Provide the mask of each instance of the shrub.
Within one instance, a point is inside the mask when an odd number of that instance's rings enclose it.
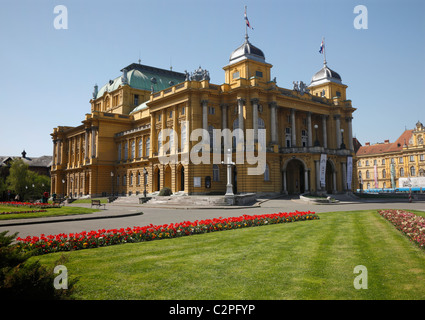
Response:
[[[171,189],[167,187],[163,187],[165,188],[161,189],[158,195],[161,196],[170,196],[172,193]]]
[[[50,269],[42,266],[38,260],[31,261],[27,261],[33,254],[33,252],[23,252],[17,245],[11,245],[17,234],[17,233],[10,236],[7,235],[8,231],[0,232],[0,298],[5,299],[67,299],[73,291],[76,280],[68,281],[68,289],[55,289],[54,284],[55,275],[52,268]],[[55,263],[62,264],[66,261],[64,256]]]

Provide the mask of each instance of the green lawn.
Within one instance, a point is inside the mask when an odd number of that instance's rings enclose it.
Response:
[[[283,299],[425,299],[425,252],[413,244],[375,211],[355,211],[349,212],[319,213],[320,220],[315,220],[256,227],[133,244],[127,244],[65,253],[69,260],[66,264],[69,277],[78,277],[76,299]],[[368,274],[368,289],[355,290],[353,282],[357,275],[353,271],[357,265],[366,266]],[[61,254],[51,254],[34,258],[46,263],[54,263]]]
[[[94,209],[78,207],[72,207],[64,206],[60,208],[53,208],[47,209],[46,208],[47,212],[24,213],[10,214],[0,214],[0,220],[20,219],[35,218],[44,217],[59,216],[70,215],[83,214],[87,214],[99,211],[98,209]],[[30,211],[44,208],[15,207],[9,206],[4,206],[0,205],[0,212]]]

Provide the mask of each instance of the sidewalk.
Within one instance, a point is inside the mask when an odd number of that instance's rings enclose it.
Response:
[[[139,215],[143,214],[142,210],[136,210],[133,208],[127,208],[123,206],[114,206],[110,204],[106,204],[106,209],[101,209],[97,212],[85,214],[75,215],[62,216],[46,217],[23,219],[0,220],[0,227],[21,225],[36,224],[50,223],[54,222],[73,221],[101,219],[119,218]],[[91,208],[90,204],[68,204],[63,207],[84,207]]]

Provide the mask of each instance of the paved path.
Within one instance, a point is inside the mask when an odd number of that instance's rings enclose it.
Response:
[[[206,219],[217,217],[224,217],[270,213],[299,211],[330,212],[375,209],[409,209],[425,211],[425,201],[416,201],[410,204],[406,200],[394,201],[374,201],[370,200],[366,201],[341,202],[336,204],[311,204],[299,199],[271,199],[252,207],[242,207],[168,208],[164,206],[157,208],[145,205],[130,205],[106,204],[106,209],[96,213],[76,216],[13,220],[0,221],[0,232],[8,229],[9,233],[18,232],[20,237],[26,237],[27,235],[36,236],[43,234],[73,233],[77,232],[104,229],[123,228],[153,224],[159,225],[185,221],[190,221]],[[90,204],[80,204],[71,206],[86,206],[90,208]]]

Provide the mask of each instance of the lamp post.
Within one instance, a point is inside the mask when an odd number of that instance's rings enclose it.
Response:
[[[111,197],[115,196],[114,195],[114,191],[113,184],[114,186],[113,179],[114,175],[113,171],[110,172],[111,180],[111,188],[112,192],[111,193]]]
[[[230,160],[232,160],[231,158],[232,154],[231,153],[231,149],[228,149],[227,152],[228,152],[227,156],[227,160],[226,165],[227,163],[227,179],[226,192],[225,196],[232,196],[234,195],[233,190],[233,186],[231,182],[232,166],[236,164]],[[223,160],[221,164],[225,164]]]
[[[146,179],[147,171],[145,167],[143,168],[144,184],[144,190],[143,194],[144,192],[144,196],[146,199]]]
[[[315,147],[320,146],[320,144],[318,138],[318,126],[316,123],[314,126],[315,130],[316,138],[314,145]]]
[[[342,143],[341,144],[340,149],[346,149],[346,147],[344,143],[343,132],[344,134],[344,129],[341,129],[341,139]]]
[[[63,192],[62,196],[64,199],[65,195],[65,179],[62,179],[63,188]]]

